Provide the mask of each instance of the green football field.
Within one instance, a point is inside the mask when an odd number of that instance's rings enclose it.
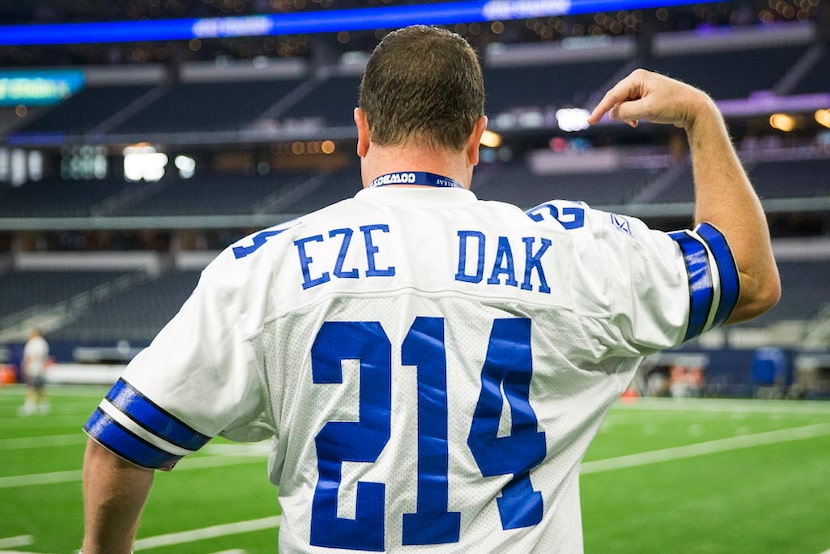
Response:
[[[830,552],[830,403],[709,400],[643,400],[615,406],[585,458],[581,480],[586,553],[768,553],[817,554]],[[0,552],[70,553],[79,547],[82,527],[81,466],[85,437],[80,428],[105,392],[104,388],[51,388],[52,412],[44,416],[17,417],[17,408],[22,402],[22,387],[0,387]],[[280,522],[275,490],[266,480],[266,455],[261,445],[239,445],[216,439],[169,474],[159,473],[143,518],[135,551],[158,553],[214,553],[233,554],[274,552]]]

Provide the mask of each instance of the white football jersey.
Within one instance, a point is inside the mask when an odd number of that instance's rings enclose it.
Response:
[[[639,220],[588,208],[584,203],[553,201],[525,212],[506,203],[480,201],[466,189],[382,187],[365,189],[351,199],[250,236],[225,250],[206,268],[192,296],[151,345],[135,358],[86,426],[88,434],[115,453],[143,467],[167,469],[216,435],[246,442],[274,437],[268,468],[283,510],[279,539],[280,552],[398,551],[403,552],[582,552],[578,480],[579,463],[610,406],[626,388],[643,356],[678,344],[724,322],[737,302],[739,277],[723,235],[709,225],[672,234],[650,230]]]

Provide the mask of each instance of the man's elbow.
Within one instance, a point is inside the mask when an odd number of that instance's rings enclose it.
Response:
[[[754,278],[741,274],[741,293],[736,306],[727,323],[737,323],[756,318],[771,310],[780,300],[782,291],[778,269],[774,267],[761,278]]]
[[[781,298],[782,290],[778,272],[776,270],[769,278],[765,280],[763,286],[760,287],[756,293],[755,305],[758,312],[754,317],[760,316],[775,307]]]

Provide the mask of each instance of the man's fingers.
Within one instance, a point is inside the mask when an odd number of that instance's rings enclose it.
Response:
[[[603,116],[606,112],[606,110],[601,108],[600,105],[597,105],[588,117],[587,122],[592,125],[595,124],[601,120]]]
[[[647,118],[644,103],[644,99],[636,99],[638,100],[625,101],[616,106],[612,111],[612,118],[616,120],[625,122],[633,127],[637,127],[637,121],[642,118]]]
[[[588,118],[588,124],[598,123],[607,113],[611,120],[624,122],[633,127],[637,127],[639,119],[660,124],[672,124],[682,128],[687,128],[694,117],[694,111],[710,108],[701,107],[703,103],[712,104],[705,93],[681,82],[643,70],[637,69],[620,81],[606,93]]]
[[[637,83],[629,76],[619,82],[606,93],[594,109],[588,119],[588,124],[594,124],[601,120],[607,112],[613,120],[620,120],[614,115],[622,104],[630,100],[639,98]]]
[[[588,122],[592,124],[601,120],[604,115],[614,109],[618,104],[626,99],[628,95],[626,91],[624,94],[621,87],[622,81],[606,93],[594,109],[588,119]]]
[[[614,121],[622,121],[633,127],[637,127],[639,116],[636,109],[632,109],[629,105],[633,102],[626,101],[619,104],[616,104],[607,109],[603,106],[597,106],[588,119],[588,123],[593,124],[601,120],[603,116],[607,113],[610,119]]]
[[[605,114],[612,108],[612,105],[608,105],[603,101],[598,104],[591,113],[588,117],[587,122],[590,124],[594,124],[600,121]]]
[[[625,115],[621,110],[621,108],[624,108],[628,102],[625,102],[621,104],[616,106],[610,110],[609,115],[612,120],[616,121],[620,121],[625,123],[634,128],[638,127],[638,119],[639,118]]]

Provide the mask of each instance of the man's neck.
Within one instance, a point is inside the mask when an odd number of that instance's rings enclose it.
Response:
[[[404,172],[426,172],[454,180],[464,188],[470,189],[473,167],[468,163],[464,152],[455,152],[451,151],[408,146],[379,146],[372,143],[365,157],[361,158],[361,169],[363,186],[367,187],[377,178],[385,174]],[[389,185],[410,187],[425,186],[430,186],[429,182],[410,184]]]

